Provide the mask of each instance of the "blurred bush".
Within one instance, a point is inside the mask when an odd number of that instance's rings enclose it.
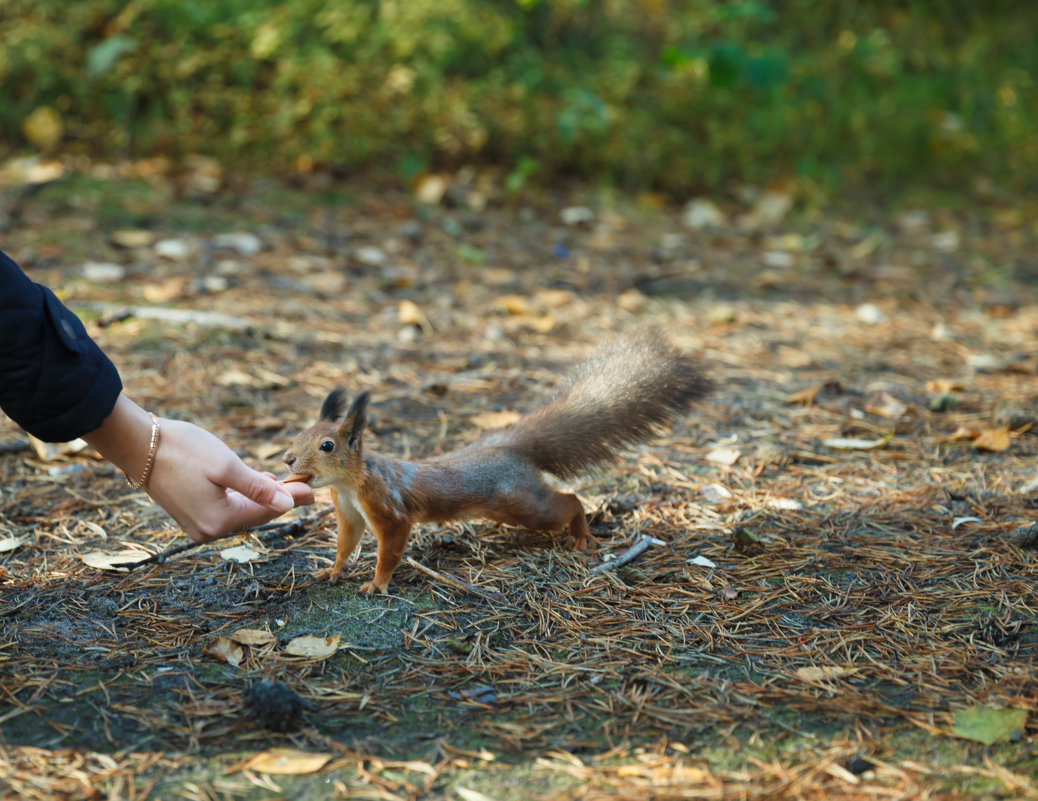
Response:
[[[957,0],[864,1],[851,4],[762,0],[249,0],[0,0],[0,149],[85,152],[98,157],[209,154],[240,168],[389,167],[409,175],[428,168],[487,162],[501,165],[513,186],[566,174],[682,195],[793,176],[832,192],[858,187],[889,188],[917,184],[950,189],[973,189],[983,179],[1016,190],[1033,188],[1038,162],[1038,39],[1038,4]]]

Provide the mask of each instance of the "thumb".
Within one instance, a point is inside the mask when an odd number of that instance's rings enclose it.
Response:
[[[222,478],[226,487],[237,491],[247,498],[278,513],[284,513],[294,508],[295,503],[292,497],[280,488],[273,478],[253,470],[236,458],[228,467]]]

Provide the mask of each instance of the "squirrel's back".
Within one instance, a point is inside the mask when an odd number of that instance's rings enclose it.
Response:
[[[713,387],[694,359],[682,354],[657,333],[642,333],[623,337],[601,348],[585,361],[577,365],[551,397],[507,428],[489,433],[484,442],[515,449],[539,469],[562,478],[571,478],[581,475],[649,437],[674,417],[685,413],[693,402],[707,394]]]

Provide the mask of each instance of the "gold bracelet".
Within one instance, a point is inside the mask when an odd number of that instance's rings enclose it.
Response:
[[[150,477],[152,470],[159,440],[160,426],[159,418],[151,412],[152,424],[151,438],[146,463],[140,479],[136,482],[126,475],[126,479],[127,483],[132,489],[137,490],[145,487]]]

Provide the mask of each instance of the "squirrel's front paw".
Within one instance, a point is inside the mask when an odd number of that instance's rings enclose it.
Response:
[[[342,570],[340,569],[336,570],[333,566],[333,568],[322,569],[314,572],[313,576],[315,580],[322,581],[326,580],[333,583],[338,581],[342,574]]]
[[[358,589],[358,593],[365,595],[384,594],[386,591],[386,586],[379,587],[374,581],[363,583]]]

